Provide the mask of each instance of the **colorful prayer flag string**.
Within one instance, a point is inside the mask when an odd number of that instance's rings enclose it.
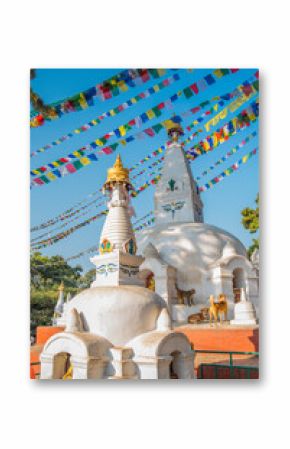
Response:
[[[31,187],[43,185],[64,176],[75,172],[94,161],[98,161],[98,158],[94,152],[86,155],[85,152],[89,147],[94,149],[98,146],[96,142],[101,143],[101,139],[100,138],[79,150],[73,152],[68,155],[50,163],[42,166],[37,169],[31,170],[31,176],[43,175],[38,178],[33,179]],[[148,136],[153,137],[161,131],[161,129],[166,128],[173,122],[179,123],[186,117],[191,114],[194,114],[209,103],[208,101],[202,103],[198,106],[182,113],[178,116],[174,116],[170,119],[156,124],[151,127],[144,130],[137,134],[121,140],[107,147],[96,153],[101,155],[106,154],[110,154],[115,151],[120,144],[124,145],[139,138]],[[225,100],[221,100],[212,108],[201,115],[200,117],[193,121],[193,126],[203,121],[205,117],[216,111],[219,106],[223,106],[225,101],[227,101],[232,98],[231,93]],[[247,97],[245,97],[241,100],[237,99],[241,105],[243,101],[247,101]],[[235,95],[239,95],[239,90],[235,89]],[[139,116],[142,122],[142,115],[144,120],[144,113]],[[191,139],[196,136],[198,132],[202,132],[201,128]],[[133,122],[136,118],[130,121]],[[231,106],[235,103],[234,101]]]
[[[66,141],[77,135],[87,131],[103,122],[106,118],[115,116],[133,106],[143,100],[151,96],[169,86],[175,82],[180,80],[180,77],[178,73],[173,74],[173,75],[154,85],[148,89],[117,106],[102,114],[72,131],[50,143],[36,150],[31,153],[31,157],[35,156]]]
[[[101,123],[105,118],[114,116],[134,105],[138,102],[151,96],[180,79],[179,73],[175,73],[174,75],[153,86],[141,93],[109,111],[104,113],[87,123],[65,135],[31,153],[32,157],[58,145],[68,140],[76,135],[84,132]],[[169,98],[153,108],[147,111],[138,117],[138,122],[135,124],[142,123],[142,116],[147,115],[148,119],[151,118],[157,117],[163,103],[168,107],[171,107],[173,102],[183,95],[189,98],[188,90],[190,92],[193,85],[190,85],[178,91]],[[105,145],[106,141],[105,137],[115,135],[119,137],[129,128],[129,124],[134,122],[135,118],[126,124],[121,126],[115,130],[108,133],[102,138],[95,140],[101,142],[101,145]],[[209,80],[213,73],[209,73],[201,80]],[[217,81],[213,78],[215,83]],[[209,87],[212,84],[208,84]],[[201,81],[200,79],[197,84]]]
[[[104,101],[116,96],[132,87],[145,83],[150,80],[151,77],[155,78],[159,78],[166,73],[166,69],[127,69],[109,79],[73,96],[47,106],[47,112],[41,112],[31,118],[30,125],[32,127],[38,127],[43,125],[46,120],[53,120],[58,118],[65,114],[85,109],[94,105],[94,98],[98,98]]]
[[[239,167],[247,162],[251,158],[258,153],[258,149],[256,148],[244,156],[238,161],[237,161],[232,165],[208,182],[199,188],[199,192],[203,192],[211,188],[215,185],[223,180],[228,176],[237,171]]]
[[[230,157],[242,148],[252,139],[257,136],[257,133],[258,132],[254,131],[241,142],[230,150],[230,151],[226,153],[226,155],[221,158],[208,168],[202,172],[200,176],[195,177],[196,181],[199,181],[201,178],[205,176],[217,166],[221,164],[227,160]]]

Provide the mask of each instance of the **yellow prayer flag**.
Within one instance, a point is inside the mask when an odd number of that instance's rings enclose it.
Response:
[[[148,110],[147,113],[148,118],[151,119],[155,117],[155,115],[152,109],[150,110]]]
[[[97,139],[96,138],[95,143],[99,146],[103,146],[103,142],[101,140]]]
[[[248,112],[247,114],[251,121],[255,120],[256,118],[256,117],[252,112]]]
[[[127,135],[126,134],[126,130],[124,126],[122,125],[117,129],[119,129],[121,136]]]
[[[127,85],[126,84],[126,83],[122,80],[118,82],[118,85],[121,91],[126,92],[128,89]]]
[[[216,112],[218,110],[218,106],[220,105],[216,104],[213,106],[213,108]]]
[[[88,106],[86,99],[83,93],[80,93],[80,98],[79,103],[83,109],[87,108]]]
[[[135,97],[134,96],[131,100],[132,103],[135,104],[137,103],[137,101]]]
[[[48,172],[46,175],[48,179],[53,180],[57,179],[56,178],[56,177],[52,172]]]
[[[210,147],[209,142],[205,140],[204,142],[203,140],[203,146],[206,151],[210,149]]]
[[[81,159],[80,157],[80,162],[84,165],[86,165],[90,164],[90,160],[86,157],[82,157]]]
[[[223,75],[221,70],[219,69],[215,69],[217,70],[214,70],[213,74],[214,72],[214,74],[217,78],[221,78]]]
[[[127,141],[126,143],[126,140],[122,139],[121,141],[120,139],[120,142],[122,145],[126,145]]]
[[[74,133],[79,134],[81,132],[80,129],[76,129],[75,128]]]
[[[59,165],[60,164],[56,161],[53,161],[52,164],[53,166],[58,167]]]

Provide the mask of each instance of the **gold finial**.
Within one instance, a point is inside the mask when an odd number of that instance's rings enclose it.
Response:
[[[170,137],[173,142],[177,142],[180,136],[184,134],[182,127],[181,128],[180,124],[177,123],[168,128],[167,132],[169,137]]]
[[[58,289],[59,292],[64,291],[64,284],[62,280],[61,282]]]
[[[128,189],[132,189],[132,186],[130,182],[129,175],[129,170],[123,166],[123,164],[120,155],[118,155],[114,164],[113,167],[109,168],[107,172],[107,179],[103,187],[103,189],[110,189],[114,183],[125,183]]]

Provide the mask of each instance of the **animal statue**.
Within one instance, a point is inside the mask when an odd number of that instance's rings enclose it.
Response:
[[[205,307],[201,308],[199,313],[191,314],[188,318],[188,323],[193,324],[195,324],[199,322],[205,321],[208,317],[209,312],[209,308]]]
[[[178,304],[183,305],[185,305],[185,301],[188,306],[190,306],[194,305],[193,295],[196,293],[195,289],[192,289],[187,291],[179,289],[176,283],[175,282],[175,286],[177,293]]]
[[[62,379],[65,380],[69,380],[73,379],[73,368],[71,364],[70,366],[66,372],[63,376]]]
[[[226,296],[223,294],[219,294],[218,301],[219,302],[214,302],[214,295],[210,295],[209,301],[210,303],[209,313],[209,317],[210,325],[212,322],[212,317],[217,325],[218,319],[219,317],[220,319],[220,324],[222,321],[222,314],[226,322],[227,318],[227,303]]]

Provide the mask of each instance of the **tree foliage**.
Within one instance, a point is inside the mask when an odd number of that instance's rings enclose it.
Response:
[[[54,308],[58,298],[58,289],[61,282],[65,283],[64,284],[65,295],[69,293],[73,296],[82,290],[89,287],[95,276],[95,270],[90,270],[84,274],[81,266],[72,267],[67,263],[63,257],[59,256],[48,257],[43,255],[39,252],[36,252],[31,255],[30,261],[31,283],[31,334],[35,335],[36,326],[47,325],[51,325]]]
[[[257,233],[259,230],[259,195],[258,193],[255,201],[256,205],[255,209],[247,207],[245,208],[241,211],[242,219],[242,223],[245,229],[246,229],[252,234]],[[252,240],[252,244],[248,249],[248,253],[249,257],[250,257],[255,249],[259,249],[259,237]]]

